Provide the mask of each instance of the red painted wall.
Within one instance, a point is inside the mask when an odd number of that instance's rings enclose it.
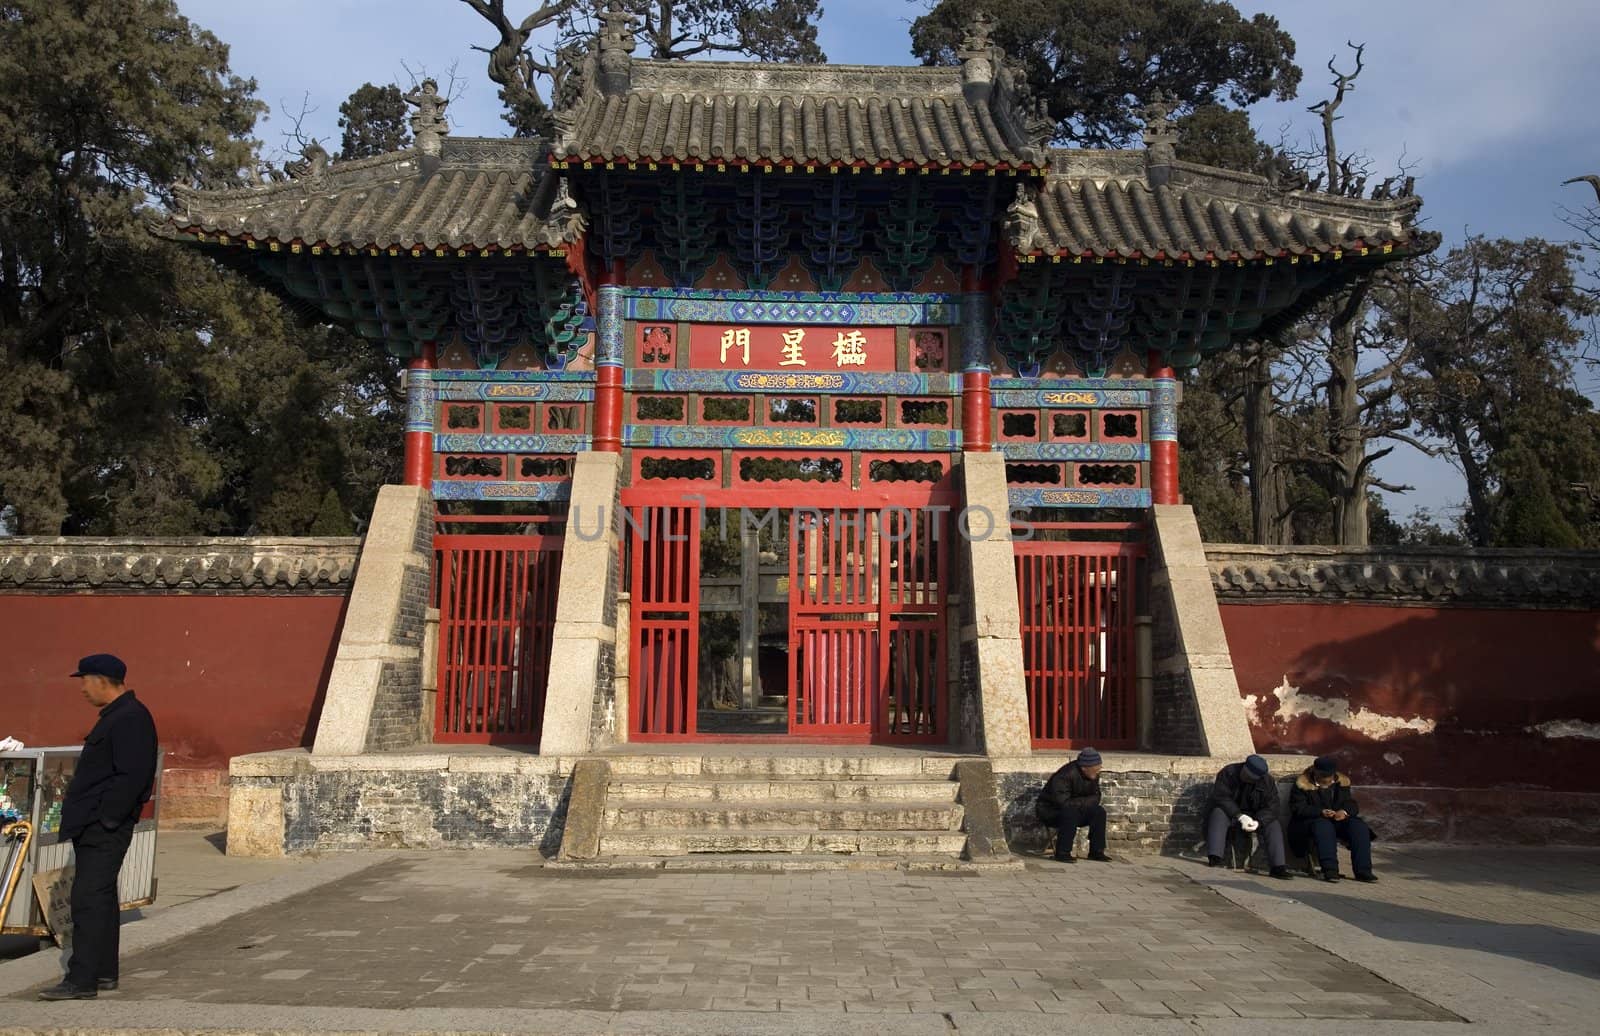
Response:
[[[1600,725],[1600,612],[1455,608],[1443,609],[1336,603],[1223,604],[1221,612],[1242,694],[1257,699],[1251,720],[1258,750],[1334,754],[1360,783],[1399,786],[1542,788],[1600,793],[1600,738],[1556,737],[1531,729],[1555,720]],[[1387,717],[1432,719],[1437,724],[1429,734],[1405,729],[1378,738],[1352,729],[1347,721],[1302,715],[1283,720],[1275,690],[1286,684],[1304,694]]]
[[[346,599],[342,596],[120,596],[89,594],[50,596],[0,595],[0,736],[13,735],[30,745],[77,744],[95,721],[95,712],[68,676],[80,656],[101,651],[118,654],[129,666],[128,684],[153,711],[169,770],[225,771],[231,756],[310,744],[338,640]]]

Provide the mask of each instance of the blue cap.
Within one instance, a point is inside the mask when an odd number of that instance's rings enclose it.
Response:
[[[1088,747],[1081,750],[1076,757],[1076,762],[1082,766],[1095,766],[1102,765],[1102,759],[1100,753],[1092,747]]]
[[[1245,770],[1258,779],[1267,776],[1271,770],[1268,763],[1261,755],[1253,754],[1246,758],[1244,765]]]
[[[104,677],[119,683],[125,682],[127,667],[121,659],[111,654],[94,654],[80,659],[76,672],[69,675],[74,678],[92,675]]]

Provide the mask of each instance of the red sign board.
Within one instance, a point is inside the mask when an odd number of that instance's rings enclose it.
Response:
[[[895,329],[891,327],[838,327],[695,324],[690,327],[690,366],[699,369],[768,370],[775,371],[895,371]]]

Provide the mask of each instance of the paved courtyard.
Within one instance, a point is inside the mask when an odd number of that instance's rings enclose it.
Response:
[[[122,990],[93,1004],[43,1005],[16,982],[0,1005],[0,1025],[547,1032],[1055,1032],[1065,1025],[1095,1025],[1100,1032],[1462,1031],[1463,1021],[1583,1032],[1600,1005],[1600,853],[1399,848],[1382,853],[1383,884],[1280,883],[1168,859],[1067,867],[1034,860],[1023,873],[946,876],[883,872],[693,874],[664,871],[595,875],[546,870],[519,852],[485,852],[339,857],[298,866],[342,869],[328,881],[124,957]]]

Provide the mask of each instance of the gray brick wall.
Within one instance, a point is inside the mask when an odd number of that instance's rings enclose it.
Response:
[[[1207,755],[1198,709],[1190,679],[1186,672],[1157,675],[1153,682],[1153,700],[1152,733],[1155,751],[1179,755]]]
[[[284,792],[285,853],[366,849],[533,848],[550,857],[558,849],[566,812],[570,778],[554,774],[459,773],[429,770],[313,772],[285,778],[235,778],[233,784],[278,787]]]
[[[368,728],[364,752],[383,752],[410,747],[422,742],[422,728],[420,722],[423,694],[421,687],[421,660],[386,662],[383,666]]]
[[[364,752],[378,752],[407,748],[423,742],[433,724],[422,715],[424,696],[422,686],[421,649],[425,633],[431,570],[433,524],[430,509],[422,508],[415,526],[412,556],[402,578],[400,603],[389,632],[389,644],[416,651],[416,658],[386,662],[383,667],[368,726]]]

